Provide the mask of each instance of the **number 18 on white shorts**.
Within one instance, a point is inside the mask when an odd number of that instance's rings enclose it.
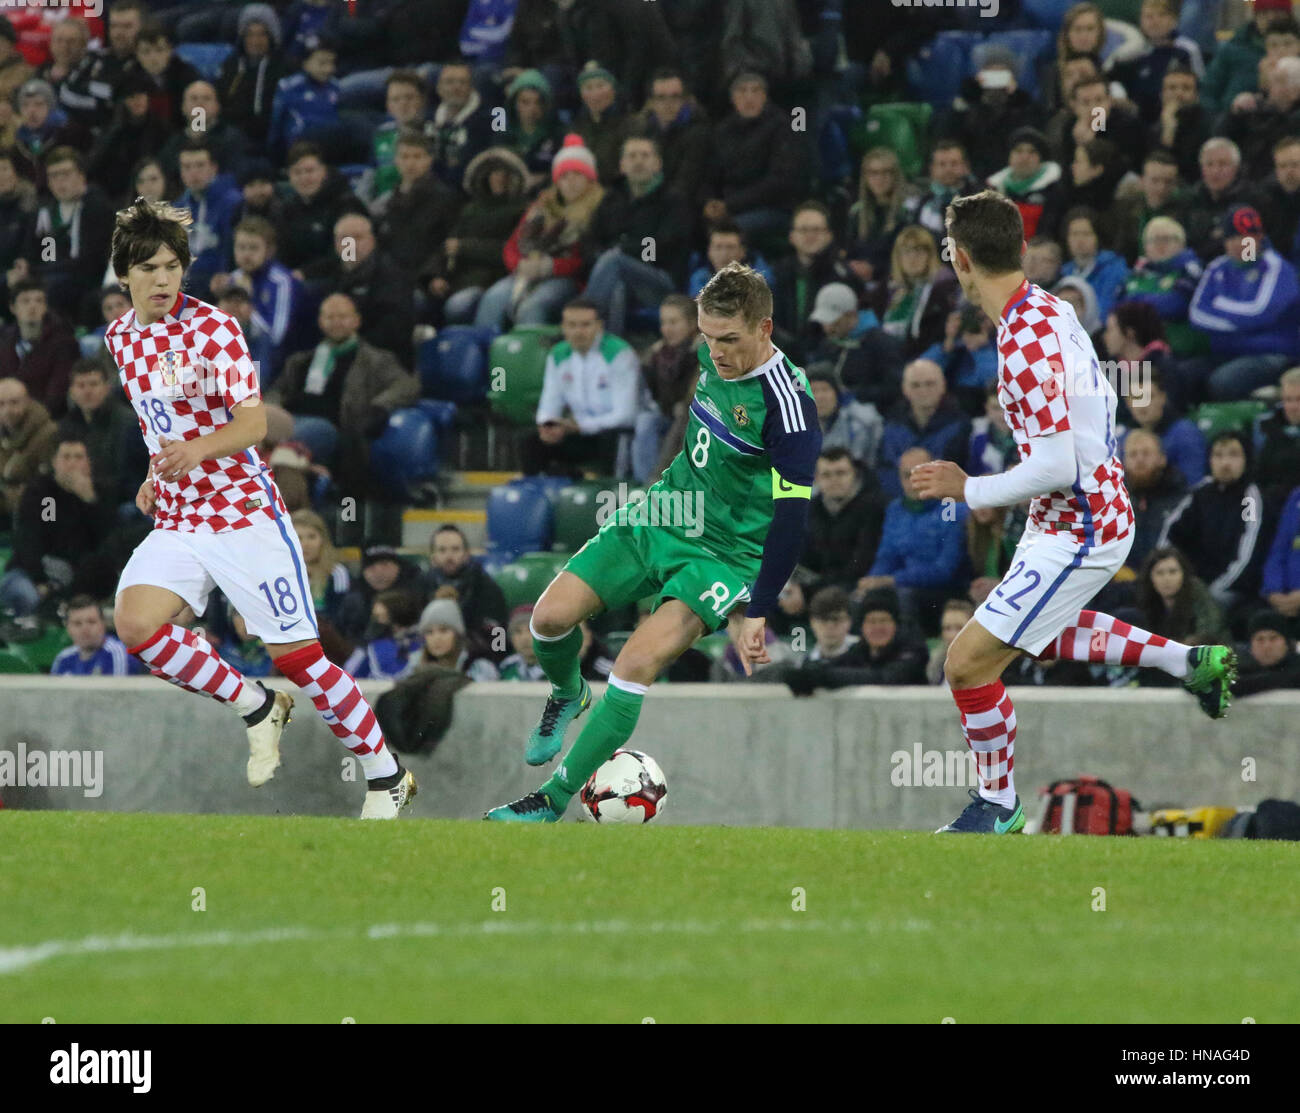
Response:
[[[1025,532],[1015,551],[1009,570],[974,614],[981,626],[1005,643],[1036,656],[1073,622],[1077,615],[1112,578],[1127,558],[1135,536],[1131,529],[1125,536],[1094,547],[1080,542],[1070,533]]]
[[[136,585],[158,586],[174,592],[191,605],[196,615],[203,614],[214,586],[222,591],[245,622],[250,634],[268,644],[285,644],[319,637],[306,566],[299,541],[288,518],[260,517],[244,528],[218,533],[155,529],[135,550],[122,573],[117,592]]]

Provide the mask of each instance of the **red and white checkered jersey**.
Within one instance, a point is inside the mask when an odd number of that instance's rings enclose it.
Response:
[[[231,315],[182,292],[168,313],[151,325],[141,325],[132,309],[110,324],[104,338],[119,371],[119,378],[135,414],[151,457],[159,453],[161,436],[172,442],[206,436],[229,422],[232,408],[247,399],[260,397],[258,375],[238,322]],[[154,476],[156,497],[155,528],[218,533],[250,526],[255,519],[286,512],[270,471],[253,447],[236,455],[204,460],[179,482],[166,482]]]
[[[1135,521],[1114,436],[1117,400],[1113,388],[1102,372],[1089,336],[1080,324],[1072,306],[1025,280],[1009,300],[1000,317],[997,332],[999,359],[998,397],[1022,461],[1032,453],[1033,438],[1072,429],[1077,473],[1071,490],[1055,490],[1031,499],[1026,531],[1071,533],[1084,543],[1095,546],[1126,536]]]

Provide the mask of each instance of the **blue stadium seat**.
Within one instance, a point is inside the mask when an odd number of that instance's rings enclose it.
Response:
[[[489,386],[487,351],[496,331],[468,326],[450,326],[441,330],[436,337],[421,343],[417,358],[417,369],[421,380],[422,392],[427,397],[461,403],[473,403],[485,398]]]
[[[1059,32],[1066,12],[1078,2],[1078,0],[1021,0],[1022,16],[1035,27],[1049,31],[1054,35]]]
[[[857,105],[833,105],[826,111],[819,139],[820,173],[824,182],[835,182],[854,176],[849,140],[855,126],[861,121],[862,111]]]
[[[487,503],[487,537],[490,549],[494,551],[509,551],[513,553],[549,550],[551,543],[553,509],[544,485],[534,478],[511,481],[492,490]]]
[[[339,172],[347,179],[350,188],[355,188],[358,182],[365,173],[372,168],[367,164],[351,163],[353,164],[345,164],[338,167]]]
[[[538,476],[528,477],[519,481],[531,483],[539,487],[550,501],[554,504],[560,490],[572,485],[573,481],[569,476],[563,476],[540,475]]]
[[[416,404],[416,408],[427,414],[432,420],[440,439],[450,433],[454,427],[457,410],[457,404],[450,401],[430,399],[420,399]]]
[[[977,70],[982,62],[983,55],[991,48],[1001,47],[1011,51],[1018,60],[1017,85],[1032,97],[1038,95],[1038,68],[1042,58],[1052,50],[1055,38],[1050,31],[1044,30],[1021,29],[991,32],[983,44],[977,45],[972,52],[972,70]]]
[[[982,39],[981,35],[965,31],[946,31],[940,33],[928,44],[920,48],[907,64],[906,71],[909,85],[917,97],[937,107],[948,107],[959,92],[963,81],[972,73],[971,56],[973,49]]]
[[[382,477],[385,486],[413,501],[418,484],[432,478],[438,471],[438,440],[432,417],[420,409],[410,407],[397,410],[391,415],[386,430],[371,444],[370,467],[373,476]]]
[[[180,58],[196,68],[206,81],[215,81],[226,58],[234,52],[234,44],[223,42],[187,42],[177,44],[172,48]]]

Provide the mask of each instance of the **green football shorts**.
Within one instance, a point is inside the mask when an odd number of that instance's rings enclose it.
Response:
[[[579,577],[594,590],[608,610],[616,609],[657,593],[654,610],[670,597],[683,601],[704,623],[709,634],[721,628],[732,608],[750,600],[750,586],[758,571],[759,561],[728,563],[698,543],[662,526],[626,525],[612,519],[565,564],[565,570]]]

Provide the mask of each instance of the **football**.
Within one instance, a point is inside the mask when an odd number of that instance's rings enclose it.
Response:
[[[666,802],[667,787],[663,772],[653,758],[636,750],[618,750],[592,774],[580,792],[580,803],[587,816],[599,823],[648,823],[662,813]]]

